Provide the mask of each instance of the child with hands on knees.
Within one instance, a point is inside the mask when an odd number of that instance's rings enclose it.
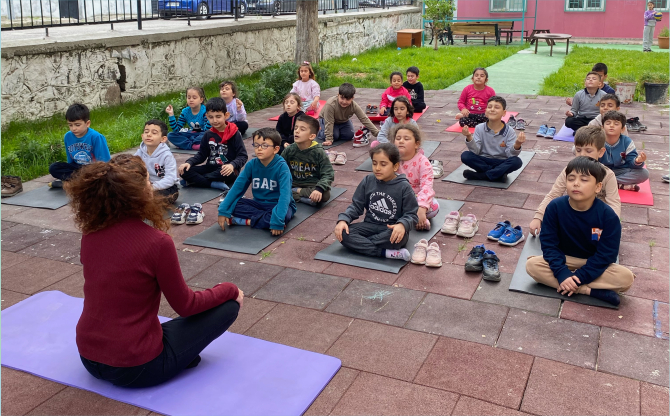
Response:
[[[434,199],[435,193],[433,189],[433,174],[432,165],[420,147],[422,142],[422,136],[418,126],[410,124],[396,126],[391,132],[391,136],[394,137],[394,144],[398,148],[401,160],[398,173],[406,176],[416,196],[418,205],[418,221],[416,225],[416,230],[430,230],[430,223],[429,219],[435,217],[439,211],[439,203]]]
[[[403,96],[401,96],[394,99],[388,117],[381,126],[377,139],[371,143],[372,148],[380,143],[385,143],[389,142],[389,132],[395,127],[399,125],[411,124],[412,125],[417,126],[416,122],[412,117],[414,113],[414,109],[409,99]],[[393,138],[391,135],[391,142]]]
[[[397,173],[400,162],[400,154],[397,148],[389,143],[382,143],[369,151],[373,166],[373,173],[365,177],[358,186],[352,198],[352,203],[344,213],[339,214],[334,233],[343,246],[350,250],[367,256],[380,257],[410,261],[411,255],[405,247],[408,240],[410,230],[416,225],[418,205],[414,192],[405,175]],[[350,224],[355,220],[365,212],[364,222]]]
[[[178,119],[175,119],[174,110],[172,105],[168,105],[165,110],[169,117],[169,122],[172,132],[168,134],[167,138],[172,144],[181,149],[188,150],[198,150],[203,133],[211,127],[205,115],[206,111],[204,104],[206,100],[205,91],[200,87],[189,87],[186,92],[187,107],[183,108]]]
[[[315,73],[310,63],[305,61],[298,67],[298,80],[293,85],[290,93],[296,93],[302,99],[301,109],[308,115],[315,115],[319,105],[319,101],[321,93],[319,84],[315,81]]]
[[[495,91],[490,87],[485,84],[488,82],[488,73],[485,68],[479,67],[474,70],[472,77],[473,84],[466,86],[463,90],[458,101],[458,107],[461,112],[454,117],[459,121],[459,126],[467,126],[473,128],[479,124],[487,121],[485,113],[489,99],[495,95]]]
[[[140,157],[144,161],[150,176],[150,182],[155,193],[161,196],[166,197],[169,203],[174,203],[178,197],[179,193],[177,185],[178,180],[176,160],[166,143],[168,131],[167,125],[161,120],[153,119],[146,122],[142,136],[142,142],[135,155]]]
[[[645,182],[649,177],[649,171],[643,166],[647,158],[646,154],[643,150],[637,151],[634,143],[631,138],[621,133],[626,122],[626,118],[622,113],[615,111],[610,111],[603,116],[603,127],[606,135],[605,150],[604,154],[600,157],[599,161],[614,172],[620,189],[625,190],[636,191],[640,191],[639,183]]]
[[[408,91],[411,97],[412,106],[417,113],[421,113],[425,110],[426,106],[424,99],[424,89],[422,83],[418,80],[419,74],[419,70],[416,66],[412,66],[407,69],[406,74],[406,80],[403,85]]]
[[[600,88],[602,84],[601,76],[598,72],[590,71],[585,78],[585,88],[576,93],[572,101],[571,109],[565,112],[567,117],[565,121],[565,126],[576,132],[579,128],[587,125],[599,115],[599,102],[607,93]]]
[[[383,93],[379,108],[379,115],[383,116],[387,116],[392,103],[397,97],[402,96],[406,97],[411,102],[411,97],[407,89],[403,87],[403,77],[401,72],[392,72],[390,76],[390,85]]]
[[[606,113],[610,111],[620,111],[620,101],[617,95],[613,93],[608,93],[601,98],[599,104],[599,110],[600,114],[594,119],[589,122],[588,126],[594,126],[603,127],[603,118]],[[623,135],[628,135],[628,131],[625,125],[624,126],[622,132]]]
[[[280,135],[282,140],[279,153],[280,155],[284,149],[294,142],[294,132],[296,120],[302,115],[305,114],[301,109],[301,99],[298,94],[291,92],[285,96],[282,103],[285,111],[282,115],[280,115],[276,125],[276,129]]]
[[[369,131],[375,138],[378,134],[378,130],[366,115],[364,110],[354,101],[356,90],[352,84],[348,83],[342,83],[339,88],[337,96],[329,98],[319,114],[320,131],[317,135],[317,140],[321,141],[324,146],[331,146],[335,140],[350,140],[354,139],[354,130],[352,121],[350,120],[351,116],[355,114],[359,120]]]
[[[245,134],[249,126],[247,120],[247,114],[242,101],[238,97],[238,90],[235,81],[225,81],[220,84],[220,97],[225,101],[229,115],[228,119],[226,121],[234,123],[237,127],[241,135]]]

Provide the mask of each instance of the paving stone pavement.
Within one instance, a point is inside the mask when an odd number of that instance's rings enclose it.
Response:
[[[444,266],[434,270],[410,263],[397,274],[373,271],[314,259],[314,254],[335,240],[332,231],[338,213],[345,209],[364,173],[353,171],[368,152],[345,143],[336,150],[348,152],[349,163],[336,167],[335,184],[347,188],[346,193],[264,250],[268,254],[255,256],[186,245],[182,242],[214,223],[217,200],[205,204],[208,222],[199,226],[175,226],[171,231],[188,285],[197,291],[230,280],[243,288],[248,297],[231,331],[338,357],[344,365],[305,414],[515,414],[668,414],[668,304],[669,190],[660,177],[668,172],[668,109],[636,103],[621,109],[629,116],[639,116],[649,127],[646,133],[632,135],[633,140],[645,143],[655,203],[652,207],[624,204],[622,212],[623,233],[620,258],[638,277],[617,311],[507,291],[523,245],[505,248],[485,239],[487,233],[499,220],[508,219],[526,229],[539,202],[571,157],[570,144],[534,137],[539,124],[562,125],[566,106],[561,97],[504,94],[510,110],[519,111],[528,124],[526,149],[537,153],[513,185],[507,191],[435,181],[437,197],[464,201],[462,213],[474,213],[480,221],[480,230],[470,241],[438,233],[434,239],[441,247]],[[80,240],[69,206],[53,211],[2,205],[2,309],[44,290],[59,290],[73,296],[83,297],[83,271],[78,255]],[[148,415],[148,411],[2,367],[2,414],[129,414]],[[444,132],[453,123],[459,91],[427,91],[428,112],[417,121],[427,139],[441,142],[433,157],[443,161],[446,175],[459,167],[464,144],[460,134]],[[496,251],[501,259],[502,282],[494,283],[481,280],[481,274],[465,273],[462,266],[472,245],[483,243]],[[281,113],[280,105],[248,114],[252,127],[275,126],[268,118]],[[381,90],[359,88],[355,100],[362,105],[379,102]],[[172,318],[177,315],[163,298],[159,313]],[[25,190],[43,185],[48,176],[26,183]],[[336,94],[336,88],[323,91],[324,100]],[[249,139],[245,147],[253,155]],[[580,395],[586,385],[590,392]]]

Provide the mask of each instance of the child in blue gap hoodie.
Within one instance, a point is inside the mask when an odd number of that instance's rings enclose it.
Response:
[[[150,181],[156,194],[166,197],[170,203],[174,203],[178,197],[179,193],[177,185],[178,178],[176,161],[169,148],[166,143],[167,141],[168,127],[162,120],[153,119],[146,122],[142,136],[142,142],[135,155],[140,157],[144,161],[150,176]]]
[[[631,138],[621,133],[626,123],[626,117],[622,113],[615,111],[609,111],[603,117],[603,126],[606,135],[605,152],[603,156],[599,159],[601,163],[613,171],[616,177],[619,189],[634,191],[640,191],[639,183],[646,181],[649,177],[649,172],[643,167],[646,160],[646,154],[642,150],[638,153],[634,143]]]
[[[255,228],[270,229],[273,236],[277,236],[283,233],[286,223],[291,220],[296,210],[296,206],[292,196],[291,187],[292,183],[290,170],[285,160],[278,154],[281,143],[281,136],[274,128],[261,128],[253,134],[253,145],[257,158],[249,161],[220,205],[218,223],[223,231],[227,225],[249,225]],[[253,199],[241,198],[251,184]]]
[[[606,171],[600,163],[588,157],[582,156],[573,159],[565,169],[568,195],[557,198],[550,202],[545,211],[540,238],[543,256],[532,256],[527,260],[526,269],[529,275],[537,282],[557,289],[559,293],[570,296],[574,294],[588,295],[618,306],[620,300],[617,292],[626,291],[631,287],[635,276],[630,270],[615,263],[618,255],[621,237],[621,222],[612,208],[602,201],[596,198],[596,194],[601,190]]]

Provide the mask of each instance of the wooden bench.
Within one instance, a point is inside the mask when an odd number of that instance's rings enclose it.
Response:
[[[472,37],[475,36],[479,36],[483,37],[483,43],[486,44],[486,37],[494,37],[496,45],[500,45],[500,32],[498,23],[472,22],[466,23],[452,23],[448,30],[450,39],[453,45],[453,35],[460,35],[464,37],[464,43],[467,43],[468,36]]]
[[[514,32],[515,33],[525,33],[526,38],[528,34],[528,30],[514,30],[514,20],[509,22],[498,22],[498,25],[501,36],[504,34],[506,38],[506,44],[512,42]],[[522,34],[522,39],[523,41],[524,35]]]

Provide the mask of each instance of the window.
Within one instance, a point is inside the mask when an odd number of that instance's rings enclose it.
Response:
[[[655,11],[666,12],[670,11],[669,7],[668,6],[668,0],[651,0],[654,4],[654,9]],[[649,1],[645,1],[645,8],[646,10],[646,5]]]
[[[605,0],[566,0],[566,11],[605,11]]]
[[[490,0],[490,12],[525,12],[526,8],[526,0]]]

